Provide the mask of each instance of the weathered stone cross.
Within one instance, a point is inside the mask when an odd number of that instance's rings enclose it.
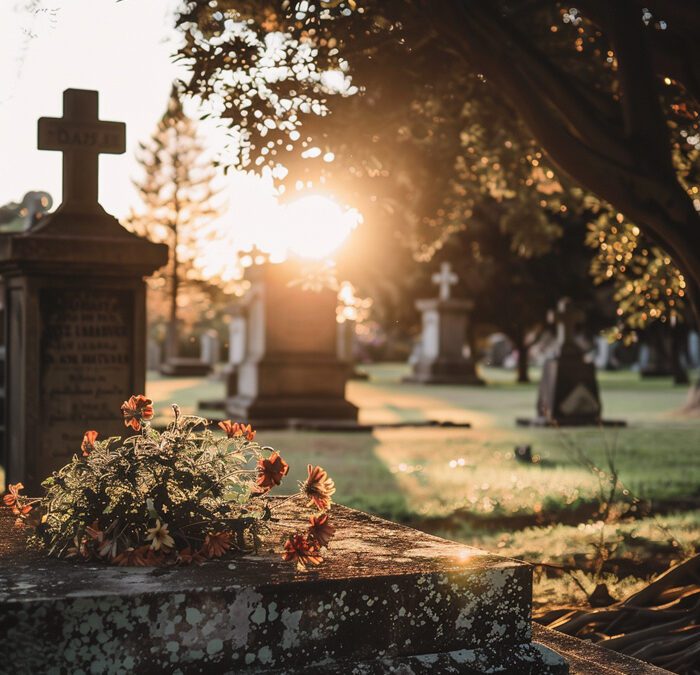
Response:
[[[575,332],[577,327],[585,318],[585,314],[579,309],[575,307],[569,298],[563,298],[558,303],[556,312],[554,313],[557,323],[557,337],[560,346],[571,344],[574,342]]]
[[[98,177],[99,153],[120,154],[125,153],[125,123],[98,120],[98,91],[67,89],[63,95],[63,118],[41,117],[38,122],[38,149],[63,151],[63,200],[61,208],[64,212],[89,213],[102,210],[98,202]]]
[[[432,279],[433,283],[439,286],[439,296],[440,300],[449,300],[451,292],[450,287],[458,283],[458,277],[451,270],[451,266],[449,262],[443,262],[441,265],[440,272],[433,274]]]

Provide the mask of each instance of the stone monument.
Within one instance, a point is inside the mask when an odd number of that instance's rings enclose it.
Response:
[[[231,310],[232,314],[228,324],[228,331],[229,335],[228,346],[228,358],[223,373],[226,384],[226,396],[229,398],[236,396],[238,392],[238,369],[245,359],[247,346],[246,340],[247,332],[247,325],[244,310],[239,305],[234,305]]]
[[[247,308],[246,357],[238,368],[237,393],[226,400],[226,412],[229,417],[244,420],[256,426],[289,426],[300,422],[324,425],[356,425],[359,410],[345,399],[345,388],[351,369],[337,358],[336,293],[330,289],[306,290],[297,282],[301,277],[301,267],[296,261],[279,264],[268,263],[250,268],[247,275],[252,285],[243,302]]]
[[[451,298],[451,286],[458,282],[458,278],[451,270],[450,263],[444,262],[441,266],[440,272],[433,275],[432,280],[439,288],[439,298],[418,300],[415,305],[422,312],[422,331],[420,348],[412,365],[413,373],[406,381],[428,384],[446,384],[483,385],[484,381],[477,374],[473,356],[464,357],[463,350],[468,324],[468,314],[473,305],[469,300]]]
[[[557,324],[557,338],[558,348],[555,356],[546,360],[543,366],[537,402],[537,417],[533,420],[517,420],[520,425],[557,426],[582,426],[604,424],[600,414],[602,410],[594,363],[585,361],[583,349],[575,341],[576,328],[584,320],[584,314],[574,307],[570,299],[564,298],[558,304],[554,317]]]
[[[66,463],[78,449],[85,429],[98,429],[103,438],[124,432],[116,412],[130,394],[145,390],[146,323],[144,277],[167,262],[168,250],[126,231],[98,202],[98,154],[125,152],[125,124],[98,120],[98,92],[70,89],[63,92],[63,118],[41,118],[38,123],[39,149],[63,151],[63,201],[59,208],[27,231],[0,237],[0,270],[5,286],[7,369],[7,482],[22,481],[30,491],[38,492],[40,480]]]

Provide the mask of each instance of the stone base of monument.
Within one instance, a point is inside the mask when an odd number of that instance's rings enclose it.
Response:
[[[485,385],[485,381],[477,374],[475,364],[469,360],[452,361],[444,360],[435,360],[433,361],[419,361],[413,365],[413,371],[411,375],[403,378],[403,382],[426,384],[446,384],[480,386]]]
[[[256,673],[436,673],[524,673],[551,675],[568,672],[566,662],[553,651],[532,640],[531,607],[532,567],[341,507],[334,507],[333,516],[337,533],[324,565],[302,573],[270,551],[191,567],[159,568],[124,568],[51,559],[26,549],[7,509],[0,523],[0,653],[13,672],[70,672],[201,673],[247,672]]]
[[[161,364],[159,371],[162,375],[172,377],[201,377],[208,376],[212,370],[211,365],[196,358],[177,357],[168,359]]]
[[[584,361],[581,353],[572,349],[564,352],[561,356],[547,360],[543,367],[539,388],[537,406],[537,416],[533,419],[517,419],[518,426],[626,426],[623,420],[604,420],[601,415],[602,409],[594,364]]]

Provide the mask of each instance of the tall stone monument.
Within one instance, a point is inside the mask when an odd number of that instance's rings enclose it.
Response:
[[[463,351],[468,325],[469,312],[473,305],[469,300],[451,298],[451,287],[458,282],[458,278],[451,270],[450,263],[444,262],[441,266],[440,272],[433,275],[432,280],[439,288],[439,298],[417,300],[416,307],[422,312],[422,331],[420,347],[413,363],[413,373],[406,381],[428,384],[446,384],[483,385],[484,381],[477,374],[473,356],[465,357]]]
[[[357,422],[358,409],[345,399],[345,388],[350,372],[349,365],[338,360],[336,326],[336,293],[326,287],[320,291],[305,290],[301,284],[293,283],[301,278],[300,266],[294,260],[279,264],[266,264],[250,268],[247,275],[252,285],[244,301],[247,306],[246,356],[238,368],[237,393],[226,400],[227,416],[249,422],[256,426],[288,426],[298,422],[323,424],[353,424]]]
[[[570,299],[565,298],[559,301],[554,317],[557,323],[557,336],[558,348],[556,356],[545,361],[542,372],[537,403],[537,416],[535,420],[517,420],[521,424],[527,424],[561,426],[574,426],[597,425],[602,424],[601,413],[602,409],[594,364],[585,360],[583,351],[575,340],[576,327],[585,319],[583,313],[574,307]]]
[[[70,89],[63,93],[63,118],[40,118],[38,148],[63,152],[63,201],[59,208],[27,231],[0,237],[0,274],[4,277],[6,317],[7,379],[8,396],[6,405],[8,482],[23,481],[30,494],[38,492],[40,480],[67,462],[78,449],[85,429],[98,429],[102,438],[123,433],[119,418],[119,405],[131,394],[144,392],[145,385],[146,326],[144,277],[167,262],[167,246],[154,244],[125,230],[98,202],[98,162],[100,153],[119,154],[125,152],[125,124],[98,119],[98,92]]]

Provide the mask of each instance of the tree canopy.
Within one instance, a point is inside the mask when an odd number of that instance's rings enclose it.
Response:
[[[381,207],[382,217],[396,217],[417,248],[430,255],[449,232],[462,227],[484,195],[513,207],[502,210],[501,227],[516,226],[526,247],[553,226],[549,214],[581,205],[581,187],[621,214],[680,267],[685,277],[674,292],[681,298],[687,285],[696,299],[700,285],[700,229],[697,158],[700,147],[697,112],[700,88],[697,36],[698,18],[690,0],[660,2],[585,0],[576,9],[552,0],[454,0],[437,3],[401,0],[292,1],[190,0],[178,20],[185,37],[180,54],[194,70],[189,89],[208,101],[213,113],[231,121],[241,150],[232,162],[238,167],[286,166],[288,185],[324,184],[363,210]]]

